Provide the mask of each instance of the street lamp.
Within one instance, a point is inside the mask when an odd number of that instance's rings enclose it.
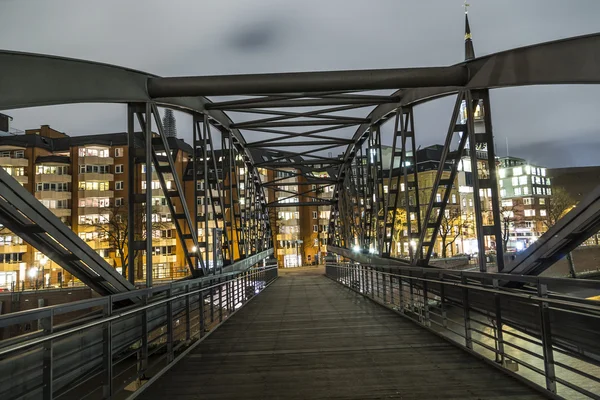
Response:
[[[45,277],[45,270],[44,268],[48,260],[46,257],[42,257],[39,262],[42,269],[42,286],[44,289],[46,280]]]
[[[33,287],[33,282],[36,278],[38,274],[39,270],[37,267],[33,267],[29,270],[28,274],[30,278]],[[37,283],[36,281],[35,289],[37,289]]]

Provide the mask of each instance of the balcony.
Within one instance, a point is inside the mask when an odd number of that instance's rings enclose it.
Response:
[[[25,158],[2,157],[0,157],[0,158],[0,166],[24,167],[27,167],[29,163],[29,160]]]
[[[291,234],[279,234],[276,236],[276,240],[279,241],[293,241],[297,240],[297,235]]]
[[[110,157],[87,156],[80,156],[79,159],[79,165],[83,164],[88,165],[88,164],[95,165],[113,165],[114,163],[114,158]]]
[[[56,208],[54,209],[50,209],[50,211],[52,211],[55,216],[60,217],[67,217],[71,216],[71,209],[60,209]]]
[[[300,249],[292,248],[286,248],[284,249],[277,249],[277,254],[278,256],[283,255],[293,255],[300,254]]]
[[[153,255],[152,258],[152,263],[176,263],[177,261],[177,256],[175,255]],[[143,262],[145,263],[146,259],[145,255],[143,258]]]
[[[13,176],[13,178],[23,185],[28,183],[29,181],[28,176],[24,175],[20,175],[22,176]]]
[[[277,223],[278,226],[298,226],[300,223],[300,221],[301,220],[293,218],[295,219],[282,220],[278,220]]]
[[[47,174],[37,174],[36,177],[36,182],[41,183],[70,183],[72,179],[72,175],[67,175]]]
[[[173,238],[161,238],[159,239],[153,239],[152,241],[152,245],[155,246],[173,246],[177,245],[177,239]]]
[[[83,181],[114,181],[114,174],[108,173],[81,173],[77,175],[80,182]]]
[[[35,197],[39,200],[67,200],[72,198],[72,194],[71,192],[63,191],[37,191],[39,192],[35,192]]]
[[[2,254],[19,253],[23,253],[27,252],[27,247],[29,247],[25,244],[22,244],[18,245],[14,244],[16,245],[0,245],[0,253]]]
[[[85,240],[85,243],[89,246],[94,250],[104,249],[108,249],[112,248],[112,247],[109,241],[105,240],[93,239],[89,240]]]
[[[81,198],[107,197],[112,198],[114,197],[114,191],[108,190],[79,190],[78,193],[78,197]]]
[[[153,208],[153,212],[159,214],[170,214],[170,210],[168,206],[166,205],[155,205],[151,208]]]

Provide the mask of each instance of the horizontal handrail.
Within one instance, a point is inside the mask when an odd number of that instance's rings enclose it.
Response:
[[[149,309],[192,295],[205,292],[206,291],[221,286],[224,282],[219,283],[192,291],[183,293],[163,299],[122,312],[107,317],[58,332],[53,333],[9,346],[0,348],[0,356],[4,355],[26,348],[41,344],[47,341],[57,339],[87,329],[126,317],[140,312]],[[53,309],[49,308],[47,311],[46,317],[53,315]],[[278,267],[264,268],[264,270],[275,269]],[[106,296],[110,298],[112,296]]]
[[[501,281],[511,281],[503,274],[471,273],[467,274],[422,268],[388,268],[384,266],[355,263],[330,263],[326,263],[326,274],[336,281],[385,306],[390,307],[406,317],[521,380],[527,381],[555,398],[585,398],[600,399],[600,379],[596,378],[600,373],[600,303],[560,294],[553,298],[544,279],[533,278],[538,285],[534,292],[530,287],[516,288],[502,286]],[[545,386],[530,374],[545,379]],[[517,369],[513,372],[510,362],[516,363]],[[527,370],[519,373],[518,364]]]

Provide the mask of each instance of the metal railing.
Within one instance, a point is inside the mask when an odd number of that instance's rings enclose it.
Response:
[[[0,341],[0,398],[4,400],[17,399],[124,399],[143,386],[148,379],[164,372],[254,296],[258,294],[277,278],[277,266],[265,266],[192,280],[184,281],[123,293],[5,315],[0,317],[0,329],[11,337]],[[23,334],[23,325],[28,325],[31,331]]]
[[[558,279],[471,272],[445,271],[421,268],[403,267],[386,268],[352,263],[327,263],[326,276],[393,310],[518,378],[536,387],[552,398],[579,399],[600,399],[600,302],[556,294],[548,290]],[[598,281],[583,283],[600,291]],[[509,283],[527,284],[518,289]]]

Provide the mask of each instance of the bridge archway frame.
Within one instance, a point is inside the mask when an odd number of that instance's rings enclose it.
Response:
[[[250,167],[258,164],[247,147],[245,138],[225,111],[207,99],[207,95],[272,95],[293,93],[299,99],[303,94],[317,91],[334,92],[347,92],[382,89],[399,89],[373,109],[355,132],[339,166],[333,205],[338,200],[346,170],[353,160],[359,147],[368,139],[370,128],[379,126],[394,115],[402,107],[411,107],[427,101],[467,91],[473,91],[515,86],[569,84],[600,84],[600,33],[596,33],[518,48],[496,53],[446,67],[412,68],[381,70],[320,72],[198,77],[179,77],[165,78],[132,69],[94,62],[44,55],[7,51],[0,51],[0,110],[40,106],[79,103],[151,103],[189,113],[206,115],[216,128],[233,136]],[[276,99],[269,105],[274,108],[288,106],[285,99],[280,101]]]

